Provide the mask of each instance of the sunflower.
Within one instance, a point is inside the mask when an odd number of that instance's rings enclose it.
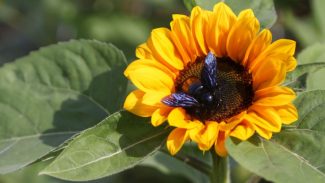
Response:
[[[271,139],[272,133],[281,131],[282,124],[289,124],[297,120],[297,111],[292,102],[296,96],[293,90],[280,84],[285,80],[286,73],[295,69],[297,62],[293,56],[295,51],[295,41],[283,39],[272,42],[272,33],[267,29],[260,30],[259,22],[251,9],[243,10],[237,17],[225,3],[219,3],[214,6],[213,11],[204,10],[199,7],[193,8],[190,16],[175,14],[170,24],[170,29],[164,28],[158,28],[153,30],[146,43],[139,45],[136,50],[137,59],[128,66],[124,73],[127,78],[131,80],[138,89],[133,91],[128,95],[124,104],[125,109],[139,116],[146,117],[151,117],[152,126],[157,126],[167,121],[170,127],[174,127],[167,139],[167,148],[172,155],[176,154],[187,140],[196,142],[200,150],[206,151],[213,147],[218,155],[223,156],[228,155],[224,145],[227,136],[232,136],[244,141],[252,136],[255,132],[265,139]]]

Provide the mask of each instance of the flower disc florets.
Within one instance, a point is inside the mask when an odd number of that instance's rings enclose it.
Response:
[[[229,57],[219,58],[215,58],[213,54],[209,53],[209,57],[214,57],[212,67],[215,72],[204,74],[204,70],[207,66],[206,61],[208,57],[204,58],[204,57],[197,58],[195,62],[189,64],[180,72],[175,81],[176,87],[176,94],[181,94],[188,97],[193,97],[193,101],[186,104],[179,102],[178,104],[172,102],[173,94],[167,97],[162,100],[163,103],[172,107],[184,107],[188,114],[201,121],[222,121],[233,116],[238,114],[249,107],[252,103],[254,94],[252,84],[252,77],[244,67],[233,61]],[[210,86],[204,82],[208,84],[211,77],[214,83],[215,82],[214,86]],[[183,98],[183,100],[188,100],[188,98]]]

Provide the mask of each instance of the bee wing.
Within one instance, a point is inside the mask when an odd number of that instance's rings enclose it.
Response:
[[[164,98],[163,98],[161,102],[169,106],[174,107],[191,107],[196,105],[200,103],[193,97],[183,92],[176,92],[178,93],[174,93]]]
[[[210,52],[209,52],[204,61],[204,66],[201,73],[201,81],[204,87],[211,89],[215,89],[217,85],[217,80],[216,82],[217,76],[217,60],[215,56]]]

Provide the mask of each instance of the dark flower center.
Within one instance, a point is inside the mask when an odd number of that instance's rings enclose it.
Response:
[[[175,104],[175,100],[172,104],[166,99],[162,102],[171,106],[181,106],[193,117],[203,121],[208,120],[221,121],[238,114],[249,107],[252,103],[254,94],[252,86],[252,76],[244,67],[227,57],[221,58],[216,58],[216,74],[210,74],[213,78],[209,80],[208,76],[202,74],[205,66],[207,58],[198,58],[195,62],[188,65],[185,69],[181,71],[176,79],[176,94],[179,93],[186,95],[187,98],[181,98],[182,101],[186,100],[187,101],[186,105]],[[203,84],[205,80],[217,82],[216,83],[213,88]],[[184,97],[175,95],[174,97]],[[192,101],[191,105],[187,104]]]

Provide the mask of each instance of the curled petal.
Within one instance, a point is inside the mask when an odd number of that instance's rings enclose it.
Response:
[[[166,107],[162,107],[164,108],[159,108],[154,111],[151,117],[151,124],[154,126],[158,126],[160,125],[167,120],[168,115],[172,109],[173,108]]]
[[[244,141],[251,137],[254,133],[255,131],[254,126],[247,122],[248,121],[244,121],[238,125],[234,128],[235,129],[231,131],[229,135],[237,138]]]
[[[205,122],[205,127],[202,129],[195,135],[193,140],[197,142],[200,149],[200,150],[205,151],[209,150],[215,142],[217,137],[218,137],[219,128],[218,127],[218,123],[216,122],[208,121],[210,122]]]
[[[268,140],[272,138],[272,132],[264,128],[254,124],[252,124],[252,125],[258,134],[262,137]]]
[[[144,43],[140,45],[136,48],[136,57],[142,59],[149,59],[153,60],[155,58],[152,55],[152,53],[150,49],[148,47],[146,43]]]
[[[174,155],[180,150],[183,145],[188,139],[188,134],[186,129],[179,128],[175,128],[169,135],[167,139],[167,148],[172,155]]]
[[[215,145],[214,145],[216,153],[220,156],[223,157],[227,156],[228,153],[225,147],[226,133],[223,131],[219,131],[217,140],[215,141]]]
[[[274,107],[274,108],[277,112],[279,115],[281,119],[283,124],[290,124],[298,120],[298,112],[296,108],[293,104],[286,104],[288,105]]]
[[[273,132],[279,132],[281,129],[281,123],[282,125],[281,119],[278,113],[271,107],[265,107],[253,106],[249,109],[250,111],[245,117],[246,120],[252,124],[256,124],[255,125]]]

